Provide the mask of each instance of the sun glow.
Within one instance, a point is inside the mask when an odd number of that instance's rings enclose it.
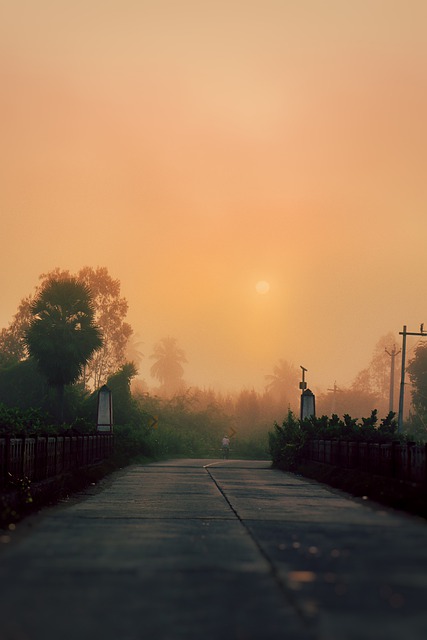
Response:
[[[269,292],[270,288],[270,284],[266,281],[259,281],[256,285],[255,287],[258,294],[265,294]]]

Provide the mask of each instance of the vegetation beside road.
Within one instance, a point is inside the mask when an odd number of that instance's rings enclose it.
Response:
[[[347,415],[341,420],[334,414],[330,419],[326,416],[299,421],[291,411],[281,425],[275,424],[274,429],[269,435],[269,444],[273,467],[308,477],[345,491],[359,498],[368,499],[422,516],[427,518],[427,503],[425,478],[415,483],[405,476],[407,470],[402,474],[396,472],[397,460],[390,460],[389,472],[386,476],[380,462],[366,465],[359,464],[353,459],[351,464],[347,464],[348,460],[334,460],[331,454],[326,462],[316,456],[315,461],[310,454],[310,444],[316,446],[316,441],[331,442],[349,442],[358,449],[358,443],[363,443],[379,445],[387,444],[393,449],[396,444],[413,448],[413,434],[398,433],[395,414],[391,412],[378,423],[377,411],[375,409],[368,418],[363,418],[359,421]],[[424,442],[419,442],[421,453],[426,453]]]
[[[221,457],[221,440],[225,434],[231,437],[231,458],[272,459],[274,466],[289,470],[301,470],[303,446],[308,438],[360,439],[381,442],[397,438],[394,416],[390,414],[379,422],[376,406],[381,413],[389,404],[389,347],[395,337],[390,333],[379,341],[369,366],[360,372],[349,390],[335,386],[316,398],[317,410],[328,414],[300,424],[292,412],[299,404],[299,369],[281,357],[270,374],[265,375],[265,390],[243,389],[239,392],[225,393],[188,385],[184,380],[186,356],[174,337],[164,337],[154,346],[150,371],[158,386],[152,387],[138,376],[138,363],[142,357],[130,326],[126,321],[127,303],[120,293],[120,283],[109,275],[106,268],[83,267],[76,275],[58,269],[40,276],[41,282],[33,295],[23,299],[9,327],[0,330],[0,436],[60,435],[95,433],[98,390],[106,382],[113,395],[115,448],[113,458],[102,466],[105,472],[139,461],[158,460],[174,457]],[[427,345],[421,342],[407,368],[412,385],[411,412],[405,426],[413,440],[427,440]],[[15,486],[28,487],[26,478],[11,478]],[[359,421],[348,414],[354,410],[359,415],[369,415]],[[280,427],[278,423],[289,408],[288,414]]]
[[[404,434],[398,434],[395,414],[391,412],[378,423],[378,410],[373,410],[368,418],[363,418],[359,421],[346,413],[341,420],[337,415],[306,418],[303,422],[297,419],[290,410],[282,425],[275,423],[273,432],[269,432],[269,447],[273,465],[284,470],[296,470],[304,457],[304,446],[309,439],[322,439],[386,443],[395,440],[405,441],[408,436]]]

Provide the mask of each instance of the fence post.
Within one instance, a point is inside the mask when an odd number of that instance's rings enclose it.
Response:
[[[26,436],[21,437],[21,450],[20,463],[19,467],[21,479],[23,479],[25,475],[25,456],[26,440]]]
[[[8,481],[9,462],[10,454],[10,436],[6,436],[2,438],[3,442],[2,455],[1,465],[0,486],[6,486]]]

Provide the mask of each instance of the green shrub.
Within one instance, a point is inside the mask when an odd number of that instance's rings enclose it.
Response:
[[[11,435],[18,436],[43,431],[48,428],[50,421],[49,417],[37,409],[31,409],[23,410],[7,407],[0,403],[0,435]]]
[[[303,457],[303,449],[306,442],[312,439],[334,439],[350,441],[383,442],[389,442],[396,439],[405,440],[407,436],[397,433],[397,424],[394,413],[390,412],[377,427],[378,417],[375,409],[368,418],[362,418],[361,423],[345,414],[342,421],[336,414],[331,416],[311,417],[301,422],[290,412],[281,427],[275,422],[274,431],[269,433],[270,454],[274,466],[286,470],[296,470]]]
[[[281,469],[291,471],[295,469],[302,456],[303,448],[308,436],[308,432],[300,428],[300,421],[296,419],[292,411],[289,411],[287,417],[283,422],[281,426],[275,423],[273,432],[269,434],[269,447],[272,460],[273,466]]]
[[[401,436],[397,433],[397,422],[395,419],[395,414],[391,412],[381,420],[380,426],[377,426],[378,419],[377,410],[373,410],[368,418],[362,418],[359,424],[357,418],[352,418],[347,414],[344,415],[342,420],[335,414],[330,417],[324,415],[320,417],[311,417],[299,422],[308,439],[335,439],[351,441],[352,440],[382,442],[394,440]]]

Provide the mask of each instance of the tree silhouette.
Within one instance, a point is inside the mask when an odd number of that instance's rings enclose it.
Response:
[[[0,331],[0,366],[7,366],[18,363],[28,357],[28,353],[23,338],[25,333],[28,328],[32,318],[31,309],[31,304],[32,298],[29,296],[21,300],[17,311],[8,327],[4,328]]]
[[[415,349],[415,355],[409,362],[407,369],[412,386],[412,401],[413,407],[417,415],[421,417],[425,422],[427,414],[427,344],[420,342]]]
[[[280,402],[285,408],[290,406],[293,409],[299,406],[299,370],[292,364],[283,359],[279,359],[278,364],[274,366],[273,373],[265,376],[267,383],[266,388],[267,392],[271,394],[275,401]]]
[[[101,349],[97,349],[82,372],[83,384],[95,389],[99,387],[130,358],[126,354],[129,339],[132,334],[132,328],[125,320],[128,308],[127,300],[120,296],[120,281],[111,277],[105,267],[94,268],[85,266],[74,276],[67,270],[55,269],[47,273],[41,274],[39,278],[41,282],[37,287],[33,296],[29,296],[21,300],[18,310],[8,328],[2,329],[0,333],[0,366],[6,366],[20,361],[28,357],[28,350],[23,339],[32,321],[31,304],[51,281],[68,281],[73,278],[89,288],[94,311],[95,323],[101,328],[103,337],[103,344]]]
[[[128,304],[126,299],[120,296],[120,280],[111,278],[106,267],[99,267],[95,269],[88,267],[84,267],[77,273],[77,279],[89,287],[93,302],[96,323],[102,329],[103,339],[103,345],[91,357],[85,372],[85,383],[89,383],[91,387],[96,389],[125,364],[127,360],[126,348],[133,332],[131,326],[124,320],[128,310]]]
[[[31,304],[32,319],[25,335],[25,343],[31,356],[37,361],[39,368],[51,386],[57,388],[59,401],[59,418],[63,421],[64,386],[76,381],[80,375],[83,367],[88,361],[94,352],[102,346],[101,330],[94,324],[94,311],[90,291],[85,285],[73,278],[49,281]]]
[[[160,381],[162,391],[166,396],[172,395],[182,389],[183,383],[183,376],[184,370],[181,363],[187,362],[184,351],[178,347],[176,339],[171,337],[165,337],[161,341],[155,345],[153,353],[150,358],[156,360],[150,369],[151,375]]]
[[[391,331],[389,333],[381,337],[376,344],[369,365],[358,373],[351,386],[351,390],[361,394],[369,395],[371,398],[376,397],[376,403],[373,407],[378,409],[380,415],[386,414],[389,408],[391,368],[390,350],[394,347],[396,348],[396,337]],[[397,398],[399,391],[399,380],[397,374],[394,379],[394,397]],[[401,357],[397,354],[395,365],[395,371],[399,370],[399,365],[401,361]]]

